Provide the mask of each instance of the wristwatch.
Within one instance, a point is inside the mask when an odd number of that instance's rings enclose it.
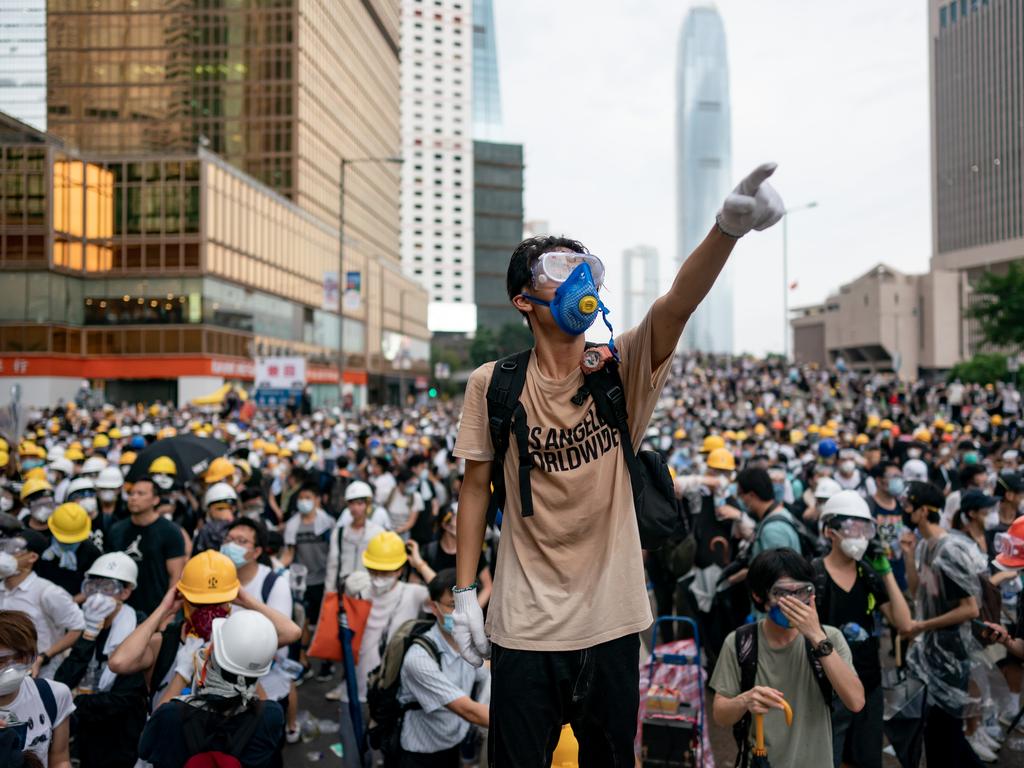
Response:
[[[44,652],[39,652],[38,657],[42,659],[42,666],[48,665],[53,658]]]
[[[816,645],[812,647],[811,652],[815,658],[823,658],[834,652],[834,646],[832,642],[826,638]]]

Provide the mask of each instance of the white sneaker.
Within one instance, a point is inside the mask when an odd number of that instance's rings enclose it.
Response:
[[[979,727],[976,732],[977,737],[994,753],[998,751],[1001,746],[1000,742],[993,737],[984,727]]]
[[[979,759],[985,762],[995,762],[997,758],[996,754],[989,749],[979,735],[980,731],[975,731],[975,733],[965,738]]]
[[[286,728],[286,742],[289,744],[294,744],[299,741],[301,736],[301,730],[297,725],[294,729],[290,728]]]
[[[346,688],[346,684],[344,681],[333,688],[324,695],[326,700],[335,702],[340,701],[342,697],[342,693]]]
[[[997,725],[990,725],[982,727],[988,737],[1001,745],[1005,739],[1006,735],[1003,729]]]

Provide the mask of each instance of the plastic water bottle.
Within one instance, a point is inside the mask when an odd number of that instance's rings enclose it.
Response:
[[[94,693],[98,690],[101,673],[101,665],[97,659],[93,656],[90,660],[85,673],[77,689],[79,694],[90,694]]]
[[[858,643],[865,642],[869,639],[869,635],[863,627],[854,622],[850,622],[842,626],[842,632],[848,643],[851,645]]]

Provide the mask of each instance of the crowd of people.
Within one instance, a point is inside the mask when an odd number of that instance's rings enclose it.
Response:
[[[0,440],[0,753],[47,766],[181,766],[193,756],[221,751],[247,766],[282,765],[285,746],[299,740],[297,687],[312,676],[332,683],[326,696],[339,704],[343,764],[356,766],[371,752],[391,766],[454,766],[476,758],[492,717],[489,667],[469,663],[455,628],[457,527],[465,461],[455,456],[461,404],[430,402],[347,413],[333,408],[305,414],[234,407],[217,414],[160,404],[88,408],[65,402],[32,413],[23,433]],[[750,715],[762,715],[774,765],[880,766],[886,735],[903,765],[916,765],[922,749],[886,730],[886,671],[923,683],[923,744],[930,765],[993,762],[1021,705],[1024,611],[1017,612],[1024,556],[1024,481],[1019,458],[1024,431],[1020,391],[1008,384],[901,383],[889,376],[785,365],[776,359],[690,357],[677,358],[638,447],[659,452],[670,466],[689,526],[679,537],[643,555],[647,581],[658,614],[695,617],[714,699],[709,709],[719,725],[736,726],[745,753]],[[487,613],[502,535],[501,516],[487,527],[471,597]],[[200,463],[182,461],[168,447],[186,436],[219,447]],[[312,649],[323,629],[343,646],[341,654],[316,654]],[[799,712],[792,729],[780,717],[787,703]]]

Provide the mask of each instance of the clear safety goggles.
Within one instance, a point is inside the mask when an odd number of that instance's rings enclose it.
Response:
[[[580,264],[587,264],[590,268],[594,281],[598,289],[602,287],[605,274],[605,267],[599,258],[591,254],[560,251],[543,253],[534,263],[531,269],[533,285],[539,287],[551,284],[557,286],[564,282]]]
[[[807,605],[810,605],[815,591],[813,583],[792,581],[779,581],[769,589],[769,597],[773,602],[777,602],[784,597],[789,597],[794,598]]]
[[[997,553],[1008,558],[1015,558],[1024,560],[1024,539],[1019,538],[1012,536],[1008,533],[999,533],[995,535],[994,546]]]
[[[877,526],[873,521],[847,518],[839,520],[833,527],[839,531],[844,538],[856,538],[861,537],[869,539],[873,538],[877,531]]]
[[[82,593],[87,597],[95,594],[99,594],[112,597],[118,595],[125,589],[125,585],[116,579],[100,577],[86,577],[83,582],[82,587]]]
[[[25,539],[17,537],[11,538],[0,538],[0,553],[5,553],[14,555],[19,554],[25,551],[27,547],[27,543]]]

